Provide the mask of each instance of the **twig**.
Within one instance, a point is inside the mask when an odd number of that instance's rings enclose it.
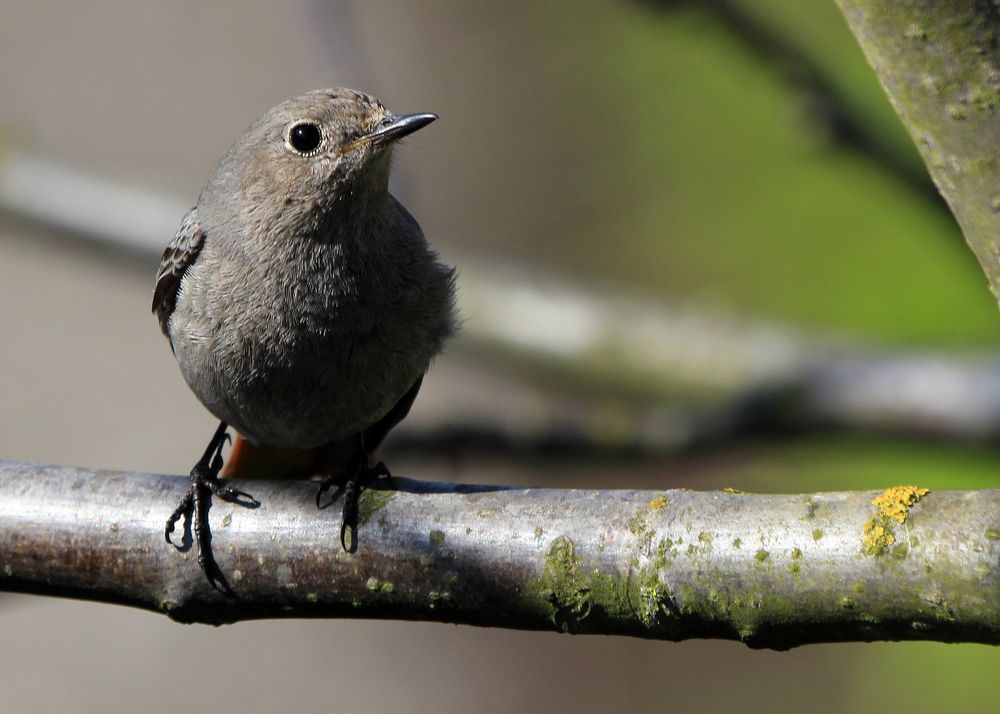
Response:
[[[870,492],[784,495],[678,491],[602,491],[473,487],[395,479],[392,489],[369,489],[362,497],[358,552],[346,554],[337,543],[337,509],[315,509],[315,483],[267,481],[239,483],[263,504],[253,511],[216,500],[211,515],[215,556],[237,596],[229,599],[208,585],[190,552],[180,552],[162,542],[163,519],[187,485],[182,477],[107,472],[0,462],[0,589],[89,599],[143,607],[185,622],[225,623],[254,618],[339,617],[427,620],[524,629],[542,629],[678,640],[703,637],[739,639],[753,647],[785,648],[810,642],[899,639],[1000,643],[1000,490],[924,492],[913,487],[886,491],[877,507]]]

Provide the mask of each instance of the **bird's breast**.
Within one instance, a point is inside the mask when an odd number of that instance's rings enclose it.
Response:
[[[274,446],[302,448],[315,446],[363,429],[382,416],[427,368],[434,351],[419,338],[420,327],[405,295],[371,284],[340,250],[324,255],[298,255],[291,262],[273,260],[241,265],[235,260],[212,255],[186,277],[171,326],[172,342],[185,379],[207,408],[253,441]]]

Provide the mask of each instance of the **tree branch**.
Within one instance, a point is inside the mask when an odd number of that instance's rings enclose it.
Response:
[[[901,119],[912,136],[936,184],[958,220],[989,281],[993,294],[1000,299],[1000,246],[995,237],[1000,234],[1000,162],[995,158],[1000,141],[1000,123],[997,118],[1000,100],[1000,10],[990,2],[940,2],[936,0],[836,0]]]
[[[427,620],[524,629],[545,629],[677,640],[700,637],[739,639],[754,647],[784,648],[811,642],[887,639],[912,639],[1000,643],[1000,490],[932,492],[905,486],[879,493],[760,495],[724,492],[520,489],[426,483],[397,478],[392,489],[372,488],[363,495],[359,551],[352,556],[337,546],[337,509],[315,509],[315,483],[261,480],[239,484],[263,503],[254,511],[217,500],[212,510],[213,550],[236,595],[231,599],[209,587],[190,550],[183,553],[163,543],[163,521],[188,484],[185,478],[0,462],[0,589],[89,599],[145,608],[184,622],[224,623],[253,618],[302,617],[353,617]]]

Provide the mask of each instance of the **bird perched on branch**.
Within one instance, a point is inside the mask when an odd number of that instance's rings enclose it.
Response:
[[[365,481],[387,472],[374,452],[391,428],[406,416],[431,361],[454,328],[454,275],[429,247],[416,220],[388,191],[392,148],[397,141],[438,118],[432,114],[393,115],[376,98],[344,87],[310,92],[275,106],[250,126],[220,162],[161,259],[152,305],[187,383],[206,408],[222,422],[191,474],[190,490],[165,525],[167,541],[178,519],[190,514],[201,565],[214,586],[225,582],[210,553],[207,518],[209,493],[231,500],[255,502],[250,496],[219,482],[228,424],[238,432],[224,477],[325,477],[316,498],[335,483],[345,499],[340,542],[347,551],[356,548],[357,501]]]

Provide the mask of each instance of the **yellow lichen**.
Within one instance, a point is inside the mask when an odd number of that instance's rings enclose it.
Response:
[[[737,494],[742,494],[747,492],[740,489],[731,487],[726,487],[722,489],[724,493]]]
[[[871,502],[881,514],[892,519],[901,524],[907,520],[909,508],[929,492],[929,489],[912,486],[898,486],[887,489]]]
[[[896,541],[893,525],[906,523],[910,508],[929,492],[929,489],[906,485],[888,488],[870,503],[876,507],[876,512],[863,526],[863,551],[870,555],[883,555]]]
[[[889,547],[895,543],[895,536],[893,532],[882,525],[877,525],[875,517],[866,522],[864,529],[865,535],[863,540],[865,552],[871,555],[880,555],[887,551]]]
[[[668,500],[666,496],[659,496],[650,501],[649,508],[652,510],[660,510],[668,505]]]

